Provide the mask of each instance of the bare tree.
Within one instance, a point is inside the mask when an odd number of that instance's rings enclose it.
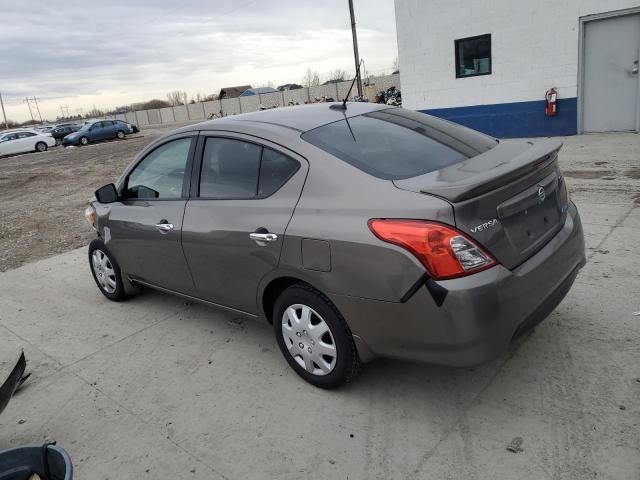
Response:
[[[332,81],[344,81],[347,75],[345,70],[343,69],[333,69],[329,74],[327,80]]]
[[[396,57],[395,58],[392,65],[392,69],[393,73],[399,73],[400,69],[399,59],[400,58]]]
[[[306,72],[302,80],[303,85],[308,88],[312,86],[316,86],[320,85],[321,81],[318,72],[311,69],[312,68],[307,68]]]
[[[167,93],[167,98],[169,102],[172,106],[183,105],[187,103],[187,95],[186,91],[177,90]]]

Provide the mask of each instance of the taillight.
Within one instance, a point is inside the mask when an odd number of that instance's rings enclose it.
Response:
[[[425,267],[433,278],[441,280],[465,276],[491,267],[497,264],[495,259],[472,240],[456,229],[439,223],[417,220],[393,219],[371,219],[368,223],[370,229],[380,240],[397,245],[410,251]]]

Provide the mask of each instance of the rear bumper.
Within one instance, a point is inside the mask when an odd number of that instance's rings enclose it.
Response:
[[[549,315],[567,294],[579,270],[586,262],[582,225],[575,205],[571,204],[564,227],[542,250],[514,270],[509,270],[500,265],[468,277],[437,282],[438,286],[446,290],[444,301],[438,306],[428,288],[424,285],[404,303],[384,302],[333,294],[332,299],[349,324],[363,359],[379,356],[421,361],[452,366],[471,366],[489,361],[505,351],[511,342],[528,331]]]

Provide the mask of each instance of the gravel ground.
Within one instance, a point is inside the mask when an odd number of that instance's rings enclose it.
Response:
[[[123,141],[111,141],[83,147],[71,148],[56,147],[46,152],[0,158],[0,260],[0,272],[15,268],[25,263],[60,253],[85,245],[95,234],[84,218],[83,211],[97,187],[115,180],[140,150],[159,134],[155,132],[130,137]]]

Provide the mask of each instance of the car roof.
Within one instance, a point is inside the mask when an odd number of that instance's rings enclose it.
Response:
[[[230,116],[203,122],[183,129],[216,130],[226,127],[238,126],[242,122],[255,122],[280,126],[287,129],[304,132],[329,123],[375,111],[392,108],[398,108],[379,104],[363,102],[348,102],[346,110],[341,109],[342,102],[330,103],[321,103],[284,107]]]

